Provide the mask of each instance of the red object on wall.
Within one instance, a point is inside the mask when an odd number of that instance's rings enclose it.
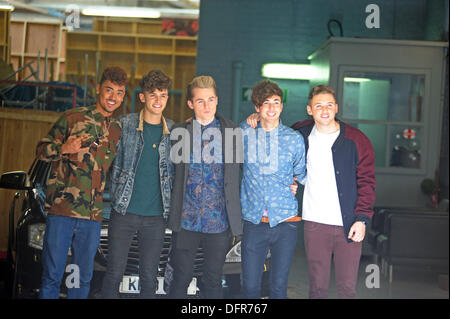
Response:
[[[416,131],[412,129],[405,129],[403,132],[403,137],[406,139],[415,139],[416,137]]]
[[[162,19],[162,34],[166,35],[187,36],[196,36],[198,32],[198,20],[192,20],[172,19]]]

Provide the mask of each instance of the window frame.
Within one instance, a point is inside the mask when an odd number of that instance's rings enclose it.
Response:
[[[431,70],[424,68],[407,68],[379,67],[367,65],[368,66],[361,65],[357,66],[349,65],[339,65],[338,70],[338,85],[336,93],[339,107],[337,116],[344,122],[351,125],[360,124],[372,124],[385,125],[386,129],[385,154],[384,167],[376,166],[375,173],[414,175],[425,175],[428,163],[428,153],[429,149],[427,141],[430,133],[429,131],[430,95],[431,89],[430,85],[431,75]],[[377,73],[409,75],[424,76],[424,91],[420,122],[396,121],[387,121],[360,119],[352,119],[343,117],[343,107],[344,75],[349,72],[354,72]],[[391,135],[393,126],[407,126],[413,128],[419,128],[421,132],[420,145],[420,152],[421,156],[420,168],[412,168],[389,166],[392,154]]]

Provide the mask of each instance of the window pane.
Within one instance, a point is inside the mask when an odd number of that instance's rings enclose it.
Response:
[[[425,75],[394,74],[382,73],[356,72],[345,72],[344,77],[342,114],[345,119],[359,119],[385,121],[420,122],[422,115],[422,107]]]
[[[362,131],[370,140],[373,146],[375,154],[375,167],[386,167],[386,125],[376,124],[363,124],[359,123],[359,124],[350,123],[351,125],[356,127]]]
[[[421,149],[420,151],[421,143],[421,134],[422,130],[420,128],[405,126],[392,126],[390,139],[392,148],[391,152],[390,161],[390,166],[396,167],[417,168],[421,168]]]

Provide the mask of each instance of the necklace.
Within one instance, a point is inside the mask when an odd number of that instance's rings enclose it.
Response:
[[[151,144],[152,142],[152,147],[155,149],[159,143],[160,142],[157,142],[155,143],[151,135],[150,131],[150,127],[148,127],[148,129],[146,131],[150,140]]]

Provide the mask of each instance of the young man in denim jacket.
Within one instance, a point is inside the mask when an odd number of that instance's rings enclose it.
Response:
[[[112,209],[109,227],[109,251],[107,269],[103,282],[102,293],[104,298],[118,298],[120,283],[126,267],[129,248],[134,234],[138,232],[139,256],[140,298],[154,298],[156,289],[159,258],[163,246],[166,222],[169,213],[171,192],[173,179],[173,166],[170,160],[170,130],[174,122],[163,117],[162,113],[166,106],[168,99],[168,90],[172,81],[162,72],[158,70],[151,70],[141,81],[142,92],[139,97],[144,106],[140,113],[127,114],[119,118],[122,128],[122,134],[119,145],[118,154],[112,166],[111,179],[111,187]]]

